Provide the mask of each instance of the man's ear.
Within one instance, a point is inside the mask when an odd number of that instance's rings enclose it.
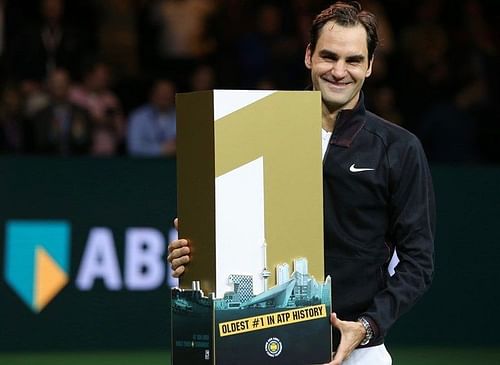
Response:
[[[311,44],[309,43],[306,48],[305,53],[305,57],[304,61],[306,68],[311,69],[311,59],[312,55],[311,48]]]
[[[367,70],[366,75],[365,77],[367,78],[372,74],[372,70],[374,59],[373,55],[371,59],[369,62],[369,66]]]

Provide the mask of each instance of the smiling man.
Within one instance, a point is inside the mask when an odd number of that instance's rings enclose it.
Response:
[[[305,54],[305,65],[310,70],[313,89],[321,92],[322,104],[325,273],[332,276],[334,312],[330,319],[335,329],[334,344],[336,351],[330,365],[389,365],[392,360],[384,345],[384,339],[389,329],[402,314],[408,311],[428,288],[432,281],[435,221],[435,202],[430,172],[423,149],[414,135],[366,110],[361,89],[366,78],[370,76],[378,39],[374,14],[362,11],[358,2],[338,2],[321,12],[312,23],[310,41]],[[168,259],[176,276],[181,276],[190,260],[190,249],[187,240],[181,239],[170,243]],[[394,275],[389,275],[388,266],[396,249],[399,259]]]
[[[433,248],[435,220],[435,208],[432,182],[425,155],[417,138],[407,131],[367,111],[364,106],[362,88],[365,79],[371,75],[375,51],[378,41],[375,16],[361,9],[358,2],[345,3],[339,2],[319,13],[312,25],[310,41],[305,54],[305,65],[310,70],[313,89],[321,92],[322,100],[325,254],[326,272],[332,275],[334,313],[331,319],[336,331],[335,342],[336,352],[331,364],[368,365],[391,364],[392,360],[384,345],[384,337],[397,318],[409,309],[430,285],[433,273]],[[396,249],[400,260],[392,277],[388,272],[388,265]]]

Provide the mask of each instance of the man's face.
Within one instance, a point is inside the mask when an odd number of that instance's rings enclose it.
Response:
[[[160,81],[154,88],[151,98],[152,103],[161,111],[166,111],[170,108],[174,106],[175,102],[175,88],[173,84],[169,82],[165,81]]]
[[[365,79],[371,74],[372,62],[368,59],[367,36],[366,30],[361,24],[350,27],[343,27],[331,21],[325,24],[320,33],[314,53],[311,53],[310,45],[306,48],[305,61],[306,67],[311,70],[311,76],[314,89],[321,92],[323,104],[331,112],[343,109],[350,109],[354,108],[359,98],[359,94]]]
[[[70,85],[70,81],[69,76],[67,72],[59,69],[60,70],[54,70],[51,74],[49,78],[48,83],[49,89],[54,99],[60,102],[64,102],[67,98]]]

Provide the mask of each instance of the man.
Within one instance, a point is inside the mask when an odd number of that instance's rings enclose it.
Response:
[[[375,19],[372,14],[363,11],[357,2],[347,4],[339,2],[321,12],[313,22],[310,41],[305,54],[305,65],[310,70],[313,88],[320,91],[322,96],[324,216],[325,258],[326,272],[332,276],[334,312],[331,317],[332,326],[340,333],[340,341],[330,365],[347,364],[376,365],[391,364],[392,360],[383,343],[387,331],[400,315],[407,311],[430,285],[433,272],[433,246],[435,219],[433,189],[428,165],[422,148],[416,137],[405,130],[365,110],[361,89],[364,81],[372,73],[373,57],[377,42]],[[175,275],[180,276],[189,260],[189,248],[187,240],[176,240],[169,245],[169,258]],[[388,275],[388,265],[396,248],[400,261],[393,276]],[[334,341],[337,347],[338,335]]]
[[[88,153],[92,140],[92,127],[89,115],[81,108],[70,101],[69,96],[69,92],[71,81],[69,74],[66,69],[55,69],[50,72],[47,82],[47,86],[50,96],[50,104],[38,112],[33,118],[31,136],[33,138],[34,152],[41,154],[54,154],[66,156],[73,155],[83,155]]]
[[[176,125],[175,102],[175,86],[171,81],[160,79],[154,82],[151,93],[149,102],[132,112],[129,121],[127,136],[128,155],[140,157],[148,157],[171,156],[175,154],[176,150]]]

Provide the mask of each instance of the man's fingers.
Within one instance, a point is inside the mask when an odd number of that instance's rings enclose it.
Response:
[[[190,260],[189,256],[182,256],[178,258],[172,260],[171,264],[172,268],[174,271],[181,266],[183,266],[189,263],[190,261]]]
[[[185,266],[180,266],[172,272],[172,276],[175,278],[179,278],[184,272],[185,270]]]
[[[172,276],[177,278],[181,276],[185,271],[185,267],[190,261],[189,252],[190,254],[190,249],[188,246],[184,246],[179,248],[173,249],[173,251],[168,255],[167,259],[170,263],[173,271]],[[170,251],[170,246],[169,249]],[[187,240],[186,243],[187,244]]]
[[[189,256],[191,252],[189,245],[189,242],[185,239],[179,239],[171,242],[168,246],[168,252],[167,261],[171,264],[172,272],[172,276],[177,278],[181,276],[185,271],[185,265],[191,261]],[[174,218],[174,227],[178,230],[178,218]]]
[[[342,325],[342,321],[338,319],[336,313],[334,312],[332,312],[330,316],[330,321],[332,325],[333,326],[338,329],[341,330]]]
[[[330,365],[339,365],[349,357],[354,349],[357,347],[362,340],[364,336],[364,327],[359,322],[347,321],[343,321],[337,318],[336,314],[333,312],[330,318],[332,325],[339,329],[341,336],[340,343],[338,347],[334,357]]]
[[[332,362],[331,361],[331,365],[340,365],[347,357],[349,353],[349,352],[346,348],[345,343],[342,342],[342,339],[338,347]]]
[[[187,247],[184,247],[176,249],[170,253],[167,257],[167,261],[173,264],[173,261],[182,257],[186,257],[189,258],[190,250],[190,248],[186,246]]]
[[[178,239],[180,240],[175,240],[171,242],[168,246],[168,251],[170,255],[174,250],[184,247],[188,246],[189,242],[185,239]]]
[[[341,365],[341,361],[337,360],[333,359],[335,360],[333,360],[329,363],[324,365]]]
[[[342,336],[341,338],[341,342],[338,347],[337,351],[333,352],[332,355],[332,361],[329,363],[324,365],[341,365],[342,361],[344,360],[344,356],[342,350]],[[338,328],[341,332],[342,334],[342,321],[338,319],[336,314],[337,313],[333,312],[330,315],[330,321],[333,327]]]
[[[169,250],[169,258],[173,259],[176,258],[187,255],[189,255],[191,251],[189,246],[185,245],[174,248],[171,250]]]
[[[340,359],[336,356],[338,352],[334,352],[332,355],[333,358],[332,361],[327,364],[323,364],[326,365],[341,365],[343,360]]]
[[[175,259],[172,260],[171,265],[173,272],[172,271],[172,276],[177,278],[181,276],[185,271],[185,266],[190,260],[189,256],[182,256],[182,257]]]

